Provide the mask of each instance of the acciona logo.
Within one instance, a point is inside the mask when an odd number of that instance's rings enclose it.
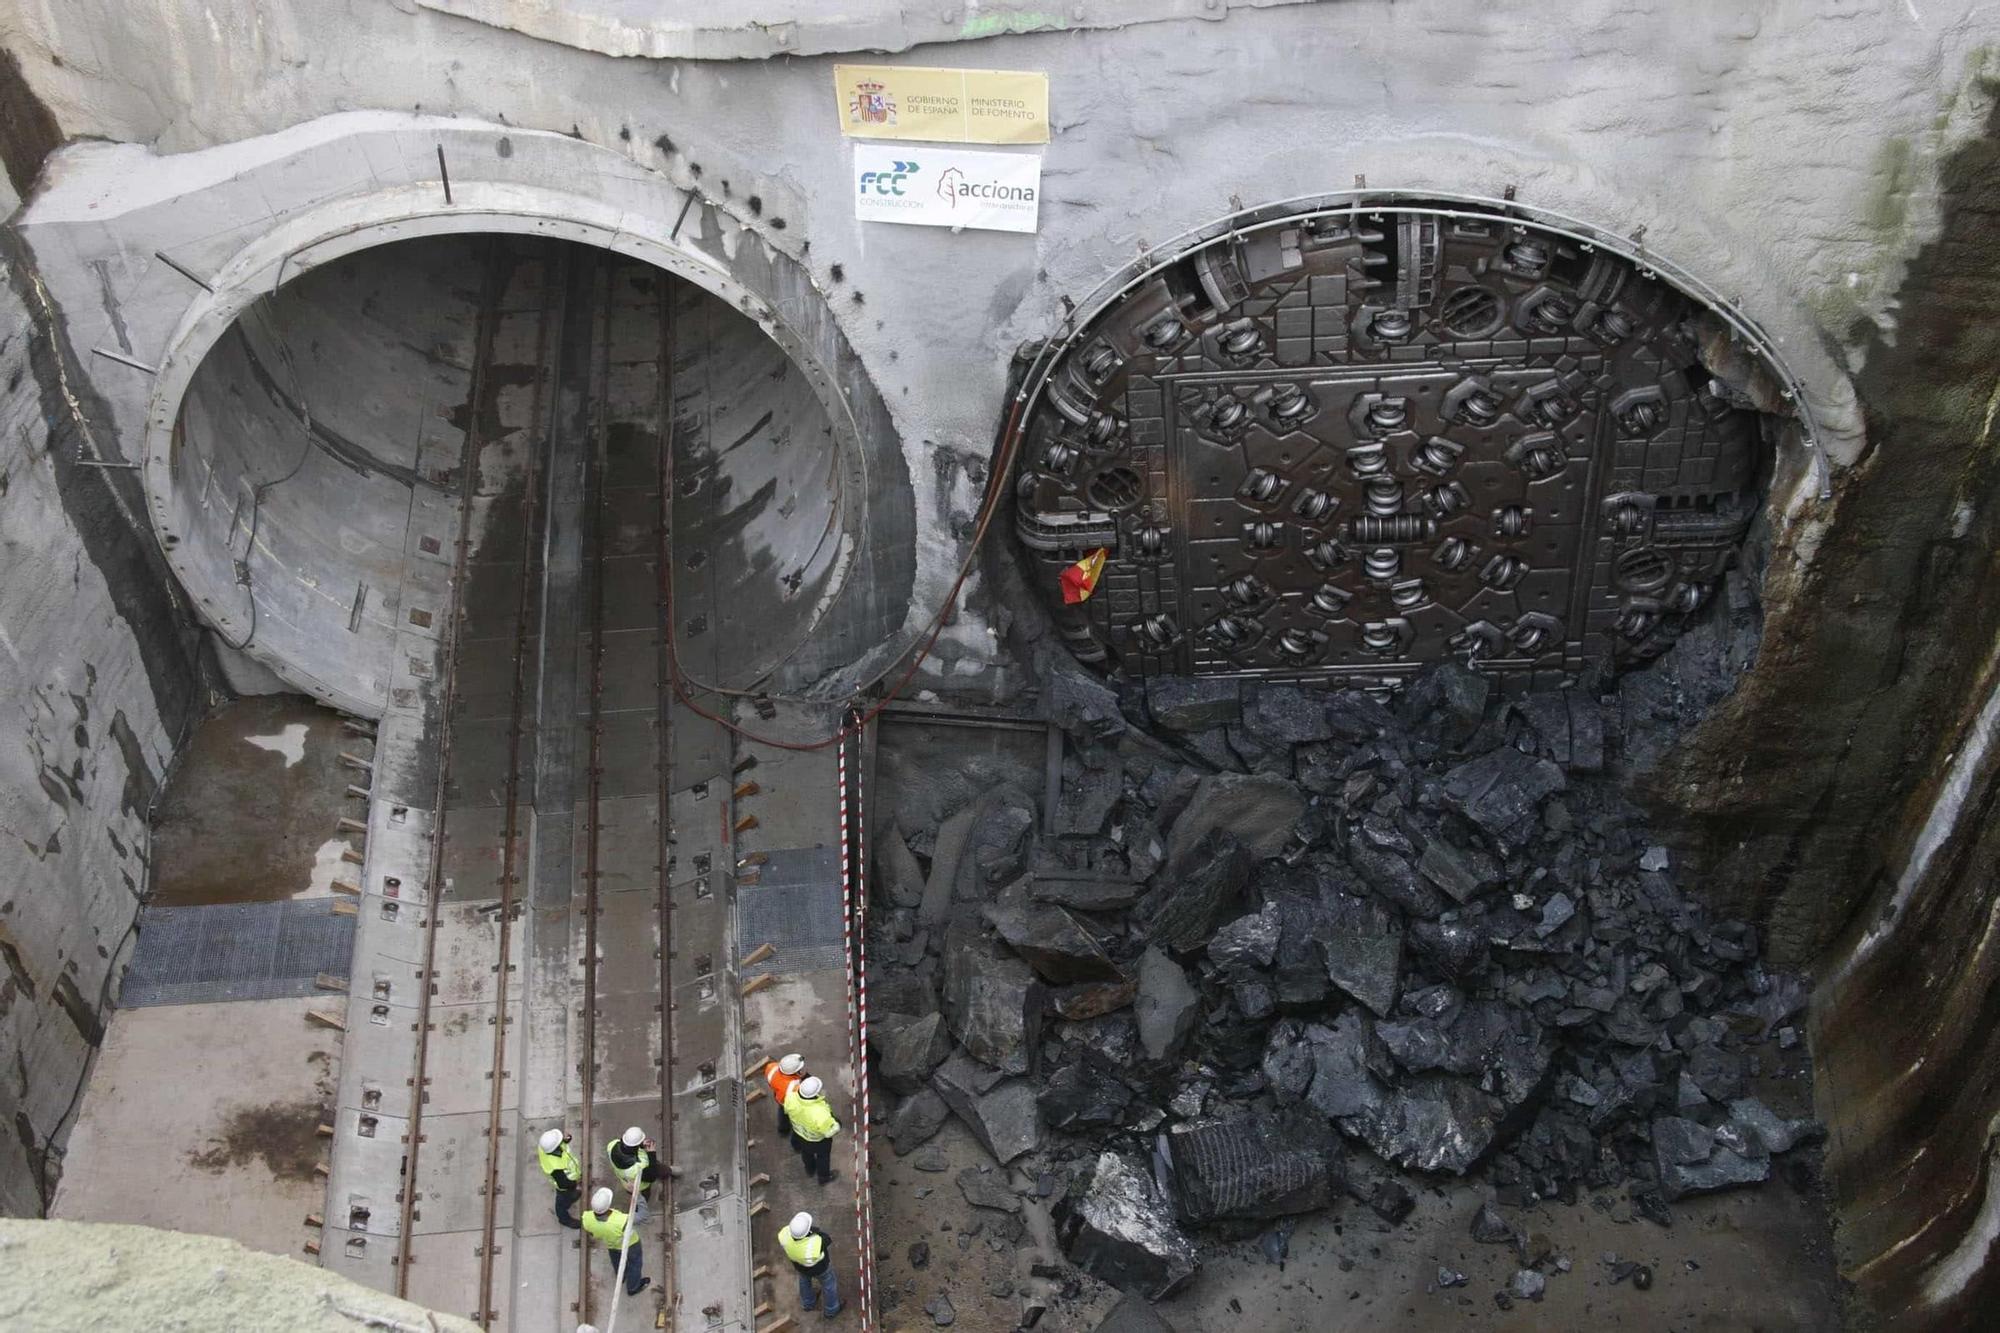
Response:
[[[1036,187],[1032,185],[1008,184],[998,180],[980,180],[970,178],[956,167],[945,170],[939,179],[938,192],[954,209],[963,201],[996,201],[1032,204],[1036,202]]]
[[[1034,232],[1038,225],[1040,155],[929,149],[912,156],[908,148],[888,148],[858,143],[853,151],[857,219],[965,229]]]

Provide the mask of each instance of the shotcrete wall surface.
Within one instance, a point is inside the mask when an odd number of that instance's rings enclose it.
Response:
[[[340,6],[289,0],[222,11],[168,0],[31,0],[5,22],[26,77],[65,135],[118,141],[72,146],[54,159],[21,225],[103,412],[105,450],[159,469],[182,388],[241,307],[292,268],[417,231],[533,229],[643,255],[744,309],[852,419],[869,507],[853,574],[809,665],[859,678],[921,630],[958,571],[1017,345],[1060,332],[1065,307],[1139,254],[1237,208],[1361,187],[1428,195],[1502,197],[1589,221],[1695,273],[1759,323],[1802,385],[1833,468],[1827,500],[1804,467],[1781,468],[1767,511],[1762,646],[1733,694],[1646,778],[1720,906],[1768,924],[1773,957],[1811,961],[1872,901],[1907,924],[1943,889],[1902,888],[1911,864],[1990,913],[1992,880],[1966,868],[1990,772],[1944,780],[1980,712],[1995,624],[1991,360],[1968,330],[1990,321],[1993,238],[1982,229],[1996,24],[1973,0],[1722,6],[1361,1],[1210,9],[1196,22],[1179,3],[1143,17],[1125,0],[1083,0],[1066,17],[986,14],[906,21],[873,3],[825,20],[787,3],[740,8],[728,23],[606,1],[551,9],[455,0]],[[830,65],[845,51],[903,50],[952,35],[984,40],[910,50],[908,62],[1048,71],[1054,109],[1036,236],[859,224]],[[1894,1125],[1902,1143],[1929,1137],[1936,1176],[1874,1197],[1858,1172],[1899,1172],[1883,1120],[1854,1117],[1855,1142],[1832,1153],[1838,1201],[1873,1210],[1845,1260],[1866,1286],[1884,1254],[1958,1265],[1959,1280],[1879,1289],[1939,1318],[1985,1294],[1990,1119],[1998,1097],[1961,1079],[1962,1099]],[[973,677],[999,657],[995,620],[968,614],[941,641],[939,671]],[[1941,1012],[1987,1013],[1984,970],[1931,971]],[[1977,1061],[1970,1022],[1908,1034],[1947,1068]],[[1872,955],[1919,974],[1930,935],[1902,925]],[[1868,1094],[1887,1074],[1835,1061],[1821,1070],[1830,1097]]]
[[[0,262],[0,505],[0,789],[0,1118],[0,1214],[37,1215],[59,1174],[60,1149],[91,1053],[100,1041],[147,879],[148,809],[199,696],[194,665],[163,575],[140,546],[137,487],[125,490],[117,475],[77,464],[81,442],[62,395],[45,326],[34,318],[32,292],[20,267]]]

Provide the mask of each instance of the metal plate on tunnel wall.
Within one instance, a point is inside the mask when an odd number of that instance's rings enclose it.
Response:
[[[1760,423],[1698,360],[1691,300],[1624,260],[1511,219],[1389,210],[1340,213],[1239,235],[1205,247],[1131,288],[1078,337],[1053,368],[1023,435],[1016,523],[1074,650],[1140,674],[1352,676],[1393,680],[1450,655],[1525,679],[1569,673],[1606,654],[1621,661],[1656,653],[1705,601],[1753,513],[1759,479]],[[1099,546],[1111,553],[1095,596],[1067,607],[1058,594],[1060,570]]]

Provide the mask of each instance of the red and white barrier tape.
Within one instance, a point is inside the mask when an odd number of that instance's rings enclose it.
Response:
[[[872,1124],[868,1051],[867,954],[867,811],[863,769],[857,761],[853,780],[855,857],[854,866],[856,917],[856,976],[857,1040],[860,1057],[858,1068],[857,1156],[859,1165],[856,1188],[861,1258],[857,1266],[859,1274],[861,1328],[866,1331],[873,1323],[876,1286],[872,1226],[872,1162],[870,1142]],[[857,715],[854,744],[859,752],[867,728]]]
[[[862,1333],[872,1329],[875,1294],[869,1173],[869,1085],[866,1035],[865,878],[855,870],[862,846],[858,780],[850,781],[848,755],[852,739],[845,739],[837,746],[837,777],[844,955],[850,1058],[854,1089],[853,1174],[855,1195],[856,1301]]]

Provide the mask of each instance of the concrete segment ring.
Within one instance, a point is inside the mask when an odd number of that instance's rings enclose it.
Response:
[[[457,234],[501,233],[566,239],[634,258],[703,288],[755,322],[806,376],[832,427],[840,491],[835,500],[844,540],[827,593],[811,610],[789,655],[807,642],[846,588],[867,539],[868,449],[851,393],[777,306],[733,277],[701,252],[677,242],[685,209],[668,218],[635,213],[584,194],[518,183],[455,179],[450,204],[443,203],[436,182],[412,183],[338,198],[293,214],[248,243],[212,273],[185,310],[155,367],[144,420],[143,473],[149,519],[166,560],[212,624],[233,640],[242,637],[249,623],[246,613],[225,611],[201,593],[215,582],[187,553],[169,519],[176,466],[176,426],[183,399],[205,357],[246,309],[304,271],[359,251],[402,240]],[[379,716],[385,700],[361,696],[337,683],[320,680],[252,639],[245,652],[339,708],[365,716]],[[878,402],[862,408],[886,428],[887,415]],[[897,448],[892,436],[881,447]]]

